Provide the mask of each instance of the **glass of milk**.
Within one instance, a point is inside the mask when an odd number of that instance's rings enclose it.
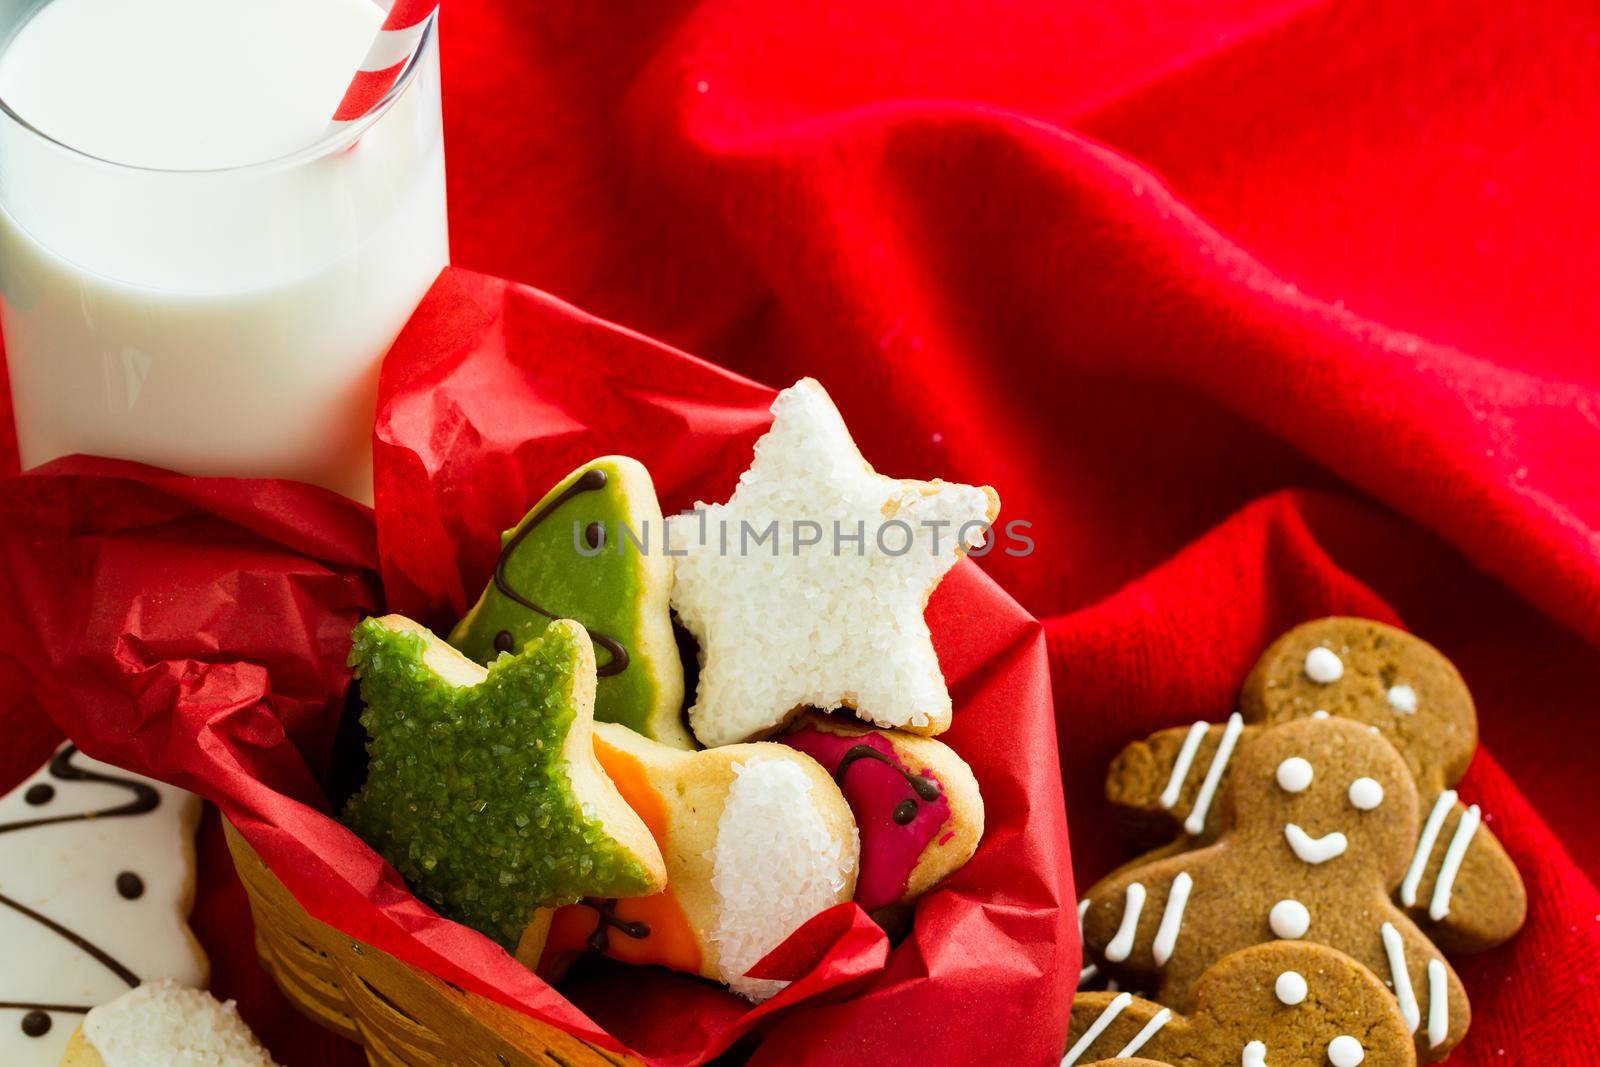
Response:
[[[24,468],[73,452],[122,457],[192,474],[284,477],[317,483],[360,500],[372,498],[370,445],[378,365],[413,310],[449,258],[437,45],[432,24],[396,86],[370,116],[333,131],[329,120],[378,31],[386,12],[370,0],[0,0],[0,319]]]

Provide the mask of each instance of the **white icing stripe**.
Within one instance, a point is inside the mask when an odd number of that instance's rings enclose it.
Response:
[[[1080,939],[1080,946],[1082,945],[1084,931],[1083,920],[1090,903],[1087,897],[1079,902],[1077,910],[1078,920],[1078,928]],[[1098,973],[1098,968],[1093,964],[1087,964],[1081,967],[1078,985],[1080,989],[1084,983],[1095,977]]]
[[[1193,878],[1186,872],[1180,872],[1173,880],[1157,933],[1152,944],[1154,962],[1159,967],[1164,966],[1170,958],[1180,931],[1184,912],[1193,884]]]
[[[1242,716],[1237,711],[1228,718],[1223,734],[1190,814],[1185,822],[1185,830],[1192,835],[1198,835],[1203,831],[1208,811],[1223,774],[1243,727]]]
[[[1420,1010],[1410,978],[1402,938],[1392,923],[1385,922],[1381,928],[1381,934],[1390,967],[1393,987],[1409,1032],[1415,1033],[1420,1023]]]
[[[1115,997],[1101,1012],[1085,1032],[1060,1061],[1060,1067],[1072,1067],[1077,1061],[1132,1001],[1132,994],[1122,993]]]
[[[1126,892],[1125,906],[1119,929],[1113,939],[1105,948],[1105,958],[1112,962],[1121,962],[1127,959],[1132,949],[1140,916],[1146,899],[1146,891],[1142,883],[1134,882],[1128,885]]]
[[[1163,1008],[1116,1054],[1116,1058],[1132,1057],[1152,1038],[1160,1031],[1171,1018],[1173,1013],[1170,1009]]]
[[[1196,721],[1191,727],[1179,752],[1166,787],[1158,800],[1164,809],[1171,809],[1177,801],[1183,785],[1187,778],[1197,750],[1210,725],[1204,721]]]
[[[1428,1039],[1430,1048],[1437,1047],[1447,1038],[1449,1030],[1449,993],[1446,968],[1442,960],[1436,958],[1430,960],[1427,967],[1429,995]]]
[[[1472,805],[1465,812],[1458,823],[1444,858],[1429,908],[1429,918],[1436,922],[1448,916],[1450,908],[1450,901],[1454,883],[1468,848],[1481,823],[1481,813],[1478,805]]]
[[[1457,796],[1455,790],[1446,790],[1439,795],[1425,823],[1411,864],[1401,885],[1400,894],[1402,904],[1408,908],[1416,906],[1419,885],[1446,815],[1454,804]]]

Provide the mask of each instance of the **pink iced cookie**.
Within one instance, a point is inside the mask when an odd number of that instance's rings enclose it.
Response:
[[[974,853],[983,831],[983,803],[971,769],[952,749],[936,740],[895,730],[883,730],[809,710],[793,721],[790,732],[771,738],[813,757],[834,777],[854,813],[861,837],[861,864],[855,899],[869,913],[908,904],[965,864]]]

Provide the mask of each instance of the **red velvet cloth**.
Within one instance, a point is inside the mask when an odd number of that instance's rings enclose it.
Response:
[[[1484,747],[1465,784],[1523,868],[1531,891],[1530,926],[1513,946],[1464,963],[1475,1027],[1451,1063],[1587,1064],[1600,1037],[1600,995],[1592,975],[1600,912],[1592,683],[1600,669],[1600,376],[1592,352],[1600,321],[1594,285],[1600,9],[1588,1],[1124,0],[1089,4],[861,0],[515,4],[505,0],[447,0],[442,17],[455,261],[540,286],[595,312],[776,385],[813,373],[830,388],[869,456],[887,472],[992,482],[1009,516],[1032,520],[1040,550],[1024,561],[993,557],[982,566],[1047,624],[1076,868],[1089,879],[1122,856],[1097,798],[1105,762],[1121,743],[1158,726],[1226,712],[1248,666],[1269,638],[1298,620],[1340,610],[1398,620],[1439,645],[1461,667],[1479,702]],[[226,908],[202,896],[202,923],[220,929]]]

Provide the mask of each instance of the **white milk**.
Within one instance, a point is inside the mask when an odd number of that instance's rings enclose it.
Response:
[[[371,497],[370,437],[378,363],[448,257],[436,47],[426,44],[414,82],[352,148],[323,140],[328,120],[381,23],[384,12],[368,0],[49,0],[0,0],[0,39],[15,30],[0,58],[0,100],[35,130],[0,114],[0,314],[25,467],[74,452],[119,456],[197,474],[285,476],[319,483],[361,499]]]

